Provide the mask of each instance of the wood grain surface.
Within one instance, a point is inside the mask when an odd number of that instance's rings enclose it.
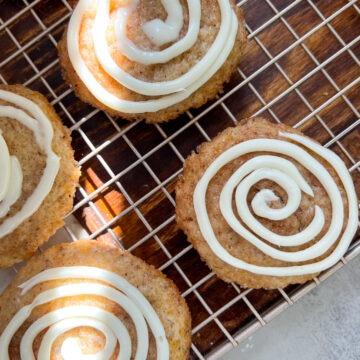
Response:
[[[99,236],[110,234],[106,227],[112,230],[124,247],[154,266],[159,267],[178,285],[191,309],[194,328],[208,318],[210,313],[219,311],[219,315],[193,335],[193,342],[203,355],[227,341],[224,330],[234,336],[258,319],[248,305],[249,301],[261,316],[284,300],[279,291],[252,291],[224,311],[220,310],[239,295],[239,289],[212,276],[193,291],[186,292],[190,286],[196,284],[211,273],[190,245],[185,236],[178,228],[174,219],[174,191],[177,175],[181,172],[183,160],[201,143],[237,121],[255,114],[298,127],[308,135],[327,145],[341,157],[350,169],[360,158],[360,133],[359,129],[360,85],[348,86],[360,78],[359,60],[360,52],[360,19],[358,9],[347,1],[335,0],[301,1],[273,21],[277,11],[281,11],[291,5],[293,1],[279,0],[249,0],[242,5],[249,30],[250,38],[242,64],[219,96],[220,101],[215,100],[168,123],[156,126],[147,125],[142,122],[132,124],[120,119],[113,119],[78,100],[63,81],[58,62],[56,46],[68,21],[70,11],[61,0],[41,0],[25,12],[26,1],[14,0],[0,0],[0,74],[3,82],[24,84],[43,93],[54,105],[65,125],[75,128],[72,134],[76,158],[81,164],[83,193],[77,191],[76,204],[84,200],[84,192],[90,194],[98,187],[108,183],[100,193],[91,199],[92,209],[88,202],[75,211],[76,217],[91,234],[104,227]],[[352,173],[358,193],[360,192],[360,168],[354,168]],[[297,290],[295,285],[284,290],[289,296]],[[324,24],[324,20],[337,12],[338,16]],[[256,30],[269,21],[271,22],[260,31]],[[206,302],[208,309],[201,303],[200,298]],[[180,254],[176,261],[168,260]],[[336,96],[342,90],[343,96]],[[191,358],[198,358],[193,352]],[[107,235],[103,240],[110,241]]]

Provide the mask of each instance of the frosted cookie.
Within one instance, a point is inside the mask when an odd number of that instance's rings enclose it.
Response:
[[[285,125],[276,125],[260,118],[241,121],[238,126],[226,129],[211,141],[200,146],[198,154],[193,153],[185,162],[183,175],[176,186],[176,211],[178,223],[202,258],[219,277],[226,281],[233,281],[244,287],[265,288],[284,287],[289,284],[305,282],[338,262],[348,248],[358,226],[358,206],[354,185],[345,165],[337,155],[301,133]]]
[[[218,93],[238,65],[246,44],[246,35],[242,13],[233,0],[175,0],[170,2],[163,0],[130,0],[126,1],[104,0],[80,0],[75,8],[66,31],[59,45],[59,54],[64,78],[73,88],[76,94],[84,101],[113,115],[129,119],[145,119],[149,122],[160,122],[175,118],[191,107],[199,107]]]
[[[94,359],[159,359],[184,360],[188,358],[190,343],[191,320],[187,306],[173,282],[165,277],[161,272],[137,258],[116,248],[100,244],[95,241],[82,240],[75,243],[58,245],[31,259],[18,273],[11,284],[0,297],[0,359],[29,359],[32,353],[39,359],[85,359],[82,354],[92,355]]]
[[[44,96],[38,93],[19,85],[8,86],[0,85],[0,229],[0,267],[7,267],[32,255],[40,245],[44,243],[57,229],[63,225],[63,218],[72,209],[73,199],[79,176],[79,170],[74,160],[69,130],[64,127],[53,109]]]

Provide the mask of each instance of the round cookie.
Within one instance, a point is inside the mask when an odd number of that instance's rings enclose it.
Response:
[[[161,122],[176,118],[190,108],[200,107],[222,90],[224,83],[228,81],[238,65],[246,44],[246,33],[242,13],[233,0],[200,0],[199,16],[196,20],[196,7],[192,8],[190,14],[187,0],[175,1],[172,9],[167,9],[161,0],[148,1],[143,0],[131,1],[135,5],[135,10],[130,6],[130,15],[123,27],[125,40],[117,34],[122,22],[117,17],[117,11],[122,11],[119,2],[106,0],[100,6],[108,6],[109,20],[104,17],[98,23],[109,25],[105,30],[106,34],[100,39],[101,28],[92,32],[97,12],[97,0],[89,7],[81,0],[76,6],[68,27],[58,47],[64,79],[72,86],[77,96],[86,102],[113,115],[132,120],[143,119],[151,123]],[[173,39],[161,45],[157,44],[144,29],[157,22],[161,23],[154,36],[167,34],[172,26],[170,18],[174,19],[182,18],[176,11],[177,7],[182,8],[183,22],[178,35]],[[193,44],[186,42],[181,51],[173,52],[168,57],[164,55],[169,49],[176,46],[188,36],[190,27],[195,35]],[[118,47],[127,44],[130,39],[129,50]],[[96,44],[104,45],[95,53]],[[126,82],[129,75],[136,80]],[[196,25],[197,19],[199,28],[196,34]],[[137,48],[135,56],[131,49]],[[107,52],[111,59],[104,58]],[[79,33],[78,43],[75,39]]]
[[[191,342],[191,318],[186,304],[173,282],[165,277],[161,272],[130,254],[119,249],[88,240],[81,240],[74,243],[62,244],[51,247],[40,255],[32,258],[17,274],[12,283],[0,297],[0,340],[2,355],[8,352],[11,360],[20,358],[20,340],[32,347],[35,354],[40,351],[42,343],[51,354],[53,360],[65,358],[68,351],[72,351],[69,356],[74,356],[79,349],[85,354],[94,354],[104,351],[106,329],[109,340],[115,334],[115,343],[107,356],[103,355],[102,359],[116,359],[119,352],[119,345],[124,357],[130,350],[129,359],[134,357],[136,351],[146,351],[146,336],[149,332],[147,359],[168,358],[174,360],[187,359]],[[23,318],[12,331],[8,325],[10,321],[20,309],[32,303],[37,296],[37,305],[32,309],[28,319]],[[47,327],[44,331],[37,330],[32,346],[30,326],[36,321],[42,322],[58,311],[55,323],[49,328],[45,324],[39,324],[40,328]],[[57,330],[52,327],[62,330],[53,337],[53,346],[44,345],[51,336],[51,331]],[[46,297],[46,290],[58,289],[50,295],[52,299]],[[93,324],[84,322],[84,310],[86,319],[94,322]],[[128,334],[130,343],[126,344]],[[141,338],[137,340],[137,333]]]
[[[1,187],[7,191],[1,195],[0,208],[0,268],[8,267],[32,255],[40,245],[44,243],[59,228],[63,225],[63,219],[72,208],[73,198],[78,181],[80,173],[74,159],[74,155],[71,145],[70,131],[64,127],[54,110],[45,97],[38,93],[19,85],[6,86],[0,84],[0,130],[5,146],[1,153],[2,159],[7,164],[6,171],[4,166],[0,177]]]
[[[281,288],[294,283],[303,283],[338,262],[347,249],[357,229],[358,214],[356,194],[351,178],[343,162],[337,155],[291,127],[281,124],[274,124],[262,118],[242,120],[236,127],[226,129],[211,141],[201,145],[196,153],[191,154],[185,162],[183,175],[176,186],[176,214],[178,223],[208,266],[223,280],[236,282],[244,287],[265,288]]]

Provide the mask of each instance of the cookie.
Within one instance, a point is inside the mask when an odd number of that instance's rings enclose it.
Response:
[[[74,243],[61,244],[51,247],[40,255],[32,258],[17,274],[12,283],[4,292],[0,298],[0,358],[5,359],[8,354],[10,359],[28,359],[31,353],[37,354],[38,358],[54,359],[81,359],[81,353],[95,356],[102,359],[118,359],[119,353],[121,359],[133,359],[135,355],[142,359],[187,359],[189,355],[191,323],[188,307],[173,282],[156,269],[128,253],[92,240],[81,240]]]
[[[338,262],[344,254],[353,238],[358,225],[358,207],[354,185],[345,165],[337,155],[297,130],[282,124],[274,124],[261,117],[241,121],[236,127],[226,129],[211,141],[200,145],[198,153],[191,154],[184,164],[184,172],[176,187],[176,214],[178,223],[202,258],[213,271],[222,279],[229,282],[233,281],[244,287],[265,288],[281,288],[294,283],[303,283]]]
[[[74,159],[69,130],[64,127],[53,109],[44,96],[38,93],[19,85],[6,86],[0,84],[0,160],[1,164],[0,185],[0,268],[8,267],[32,255],[40,245],[44,243],[59,228],[63,225],[63,219],[72,207],[75,190],[78,183],[79,171]]]
[[[141,0],[122,2],[112,0],[96,1],[80,0],[77,4],[58,48],[64,78],[72,87],[79,98],[88,103],[113,115],[132,120],[143,119],[151,123],[163,122],[175,118],[190,108],[199,107],[220,92],[238,65],[246,44],[246,36],[243,15],[233,0],[199,0],[193,1],[175,0],[171,3],[159,0]]]

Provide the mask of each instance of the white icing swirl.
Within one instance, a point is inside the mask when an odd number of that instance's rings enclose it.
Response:
[[[169,346],[163,326],[157,314],[149,302],[140,291],[121,276],[106,270],[94,267],[75,266],[48,269],[38,274],[21,285],[23,295],[37,285],[47,281],[66,279],[84,279],[84,282],[59,286],[42,292],[36,296],[32,303],[21,308],[10,321],[0,337],[0,359],[9,360],[8,350],[10,342],[16,332],[31,314],[34,309],[39,306],[61,298],[80,295],[93,295],[102,297],[120,305],[127,313],[132,320],[136,330],[138,344],[135,353],[135,360],[142,360],[147,358],[149,346],[149,327],[155,339],[157,350],[157,360],[169,360]],[[47,329],[39,348],[38,359],[50,359],[52,344],[58,337],[70,330],[82,326],[92,327],[102,333],[105,338],[105,346],[98,354],[87,355],[82,354],[76,338],[68,338],[62,343],[61,352],[64,360],[71,360],[75,358],[81,360],[104,360],[109,359],[114,355],[117,344],[121,345],[118,360],[130,360],[132,353],[131,339],[127,329],[120,319],[113,314],[98,307],[78,305],[79,306],[67,306],[50,312],[44,315],[31,324],[24,334],[20,344],[21,359],[36,360],[33,351],[33,342],[40,332]],[[102,283],[88,281],[90,280],[102,281]]]
[[[108,92],[96,79],[87,67],[80,53],[79,42],[79,36],[82,18],[93,3],[93,0],[80,0],[70,20],[67,35],[67,42],[70,61],[78,75],[93,95],[101,102],[112,109],[126,113],[155,112],[181,102],[202,86],[216,73],[226,60],[230,53],[235,42],[238,26],[237,18],[228,0],[218,0],[221,13],[221,22],[219,31],[214,42],[204,57],[191,68],[188,72],[176,79],[162,82],[147,82],[136,78],[122,69],[111,57],[106,39],[106,34],[110,19],[110,0],[103,0],[97,3],[97,13],[93,25],[92,34],[97,59],[105,71],[120,84],[135,92],[144,95],[161,97],[144,101],[130,101],[121,99]],[[117,12],[116,31],[118,42],[118,49],[130,59],[142,64],[155,64],[168,62],[191,48],[195,43],[199,34],[201,15],[201,7],[200,0],[188,0],[189,16],[189,24],[187,34],[177,42],[160,51],[153,51],[141,50],[126,37],[126,26],[130,13],[136,10],[138,0],[131,0],[129,6],[120,8]],[[150,40],[157,45],[176,40],[183,25],[183,17],[182,8],[178,0],[173,1],[162,0],[164,7],[168,13],[168,17],[165,22],[159,19],[155,19],[143,25],[143,30]]]
[[[183,18],[183,11],[181,5],[179,1],[169,0],[162,0],[162,3],[165,9],[168,14],[168,16],[165,22],[159,19],[155,19],[148,22],[144,24],[142,28],[145,33],[152,43],[156,44],[158,46],[164,45],[169,42],[175,41],[179,36],[184,21]],[[136,6],[139,0],[135,0],[134,5]],[[189,6],[191,6],[191,0],[189,2]]]
[[[165,63],[187,51],[195,44],[198,37],[200,29],[201,9],[200,0],[188,0],[189,20],[188,31],[184,37],[163,50],[159,51],[153,51],[143,50],[139,48],[130,40],[126,36],[126,26],[130,13],[135,10],[138,0],[136,0],[128,7],[119,9],[117,13],[116,33],[119,49],[128,58],[139,63],[148,65],[153,64]],[[179,37],[180,31],[183,26],[183,17],[182,8],[178,0],[172,2],[170,7],[167,1],[163,1],[166,11],[170,11],[169,6],[171,9],[173,28],[177,30],[172,41],[174,41]],[[165,29],[160,30],[160,26],[156,27],[156,24],[164,23],[159,19],[155,19],[143,25],[143,30],[151,41],[157,45],[163,41],[162,36],[166,36],[163,32]],[[168,22],[169,18],[165,21]]]
[[[53,129],[50,121],[38,105],[24,97],[8,91],[0,90],[0,99],[10,104],[8,105],[0,105],[0,117],[8,118],[11,121],[18,121],[32,131],[37,143],[46,156],[46,165],[41,178],[36,188],[26,201],[20,211],[5,220],[0,226],[0,238],[6,236],[17,228],[20,224],[34,213],[39,207],[52,188],[55,179],[58,172],[60,160],[52,149]],[[7,145],[2,135],[0,133],[0,166],[1,170],[0,181],[0,217],[4,217],[8,214],[11,207],[21,196],[23,176],[20,164],[18,160],[15,156],[10,156]]]
[[[5,216],[9,211],[11,207],[19,198],[21,194],[23,175],[20,164],[18,160],[15,156],[10,156],[9,150],[7,145],[3,137],[0,132],[0,170],[1,168],[0,177],[0,218]],[[1,107],[0,110],[1,113]]]
[[[356,231],[358,224],[358,206],[354,185],[345,165],[336,154],[305,137],[296,134],[280,132],[280,135],[302,145],[302,147],[288,141],[273,139],[256,139],[243,142],[230,148],[220,155],[206,170],[196,187],[193,198],[194,206],[201,233],[213,252],[225,262],[237,268],[259,274],[275,276],[290,276],[317,273],[330,267],[340,260],[347,249]],[[272,155],[259,155],[242,164],[227,181],[220,195],[220,210],[225,220],[233,230],[270,257],[288,262],[300,262],[313,259],[323,255],[340,239],[334,250],[328,257],[310,264],[279,267],[267,267],[250,264],[233,256],[220,244],[212,228],[206,207],[206,191],[211,180],[220,169],[228,163],[241,156],[249,153],[265,151],[285,155],[294,159],[316,177],[328,194],[332,208],[332,218],[326,233],[314,244],[303,250],[292,252],[277,249],[263,241],[261,238],[274,245],[285,247],[305,244],[313,240],[322,231],[325,221],[322,209],[316,205],[312,221],[305,229],[294,235],[283,236],[274,233],[260,223],[250,212],[247,202],[247,196],[251,186],[264,179],[270,180],[281,186],[287,193],[287,204],[281,209],[272,209],[267,203],[279,199],[271,189],[263,189],[255,195],[251,203],[253,212],[260,217],[276,221],[286,219],[298,209],[301,201],[301,191],[313,197],[313,192],[294,164],[288,160]],[[303,147],[323,158],[333,167],[342,183],[348,200],[348,219],[344,229],[344,206],[339,188],[325,167],[307,152]],[[234,196],[238,215],[234,214],[232,204]]]

